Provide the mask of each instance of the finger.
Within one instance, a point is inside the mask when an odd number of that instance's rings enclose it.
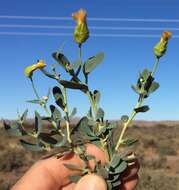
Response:
[[[137,173],[136,175],[130,178],[130,180],[128,180],[122,183],[121,187],[120,185],[120,190],[134,190],[138,183],[138,179],[139,180]]]
[[[136,176],[136,175],[138,172],[140,168],[140,165],[137,159],[135,162],[136,163],[128,167],[128,169],[123,172],[121,176],[122,176],[123,181],[124,181],[128,180],[134,176]]]
[[[80,179],[76,186],[74,190],[107,190],[107,186],[106,183],[102,177],[92,174],[88,175],[86,175]]]
[[[33,165],[30,169],[17,183],[12,189],[13,190],[19,190],[23,189],[30,190],[37,190],[41,189],[46,190],[52,190],[64,185],[66,183],[68,183],[68,178],[67,176],[71,173],[76,175],[77,171],[70,171],[63,165],[64,161],[63,159],[58,159],[54,157],[50,158],[45,160],[38,161],[35,165]],[[77,156],[73,154],[68,160],[68,163],[74,163],[80,166],[83,166],[83,162]]]
[[[33,166],[31,168],[17,183],[12,189],[13,190],[25,190],[23,189],[30,190],[37,190],[41,189],[46,190],[51,190],[59,188],[66,185],[70,182],[68,178],[69,175],[76,175],[80,173],[77,171],[73,171],[66,168],[63,164],[65,163],[74,164],[79,166],[82,167],[84,166],[84,162],[76,155],[72,154],[67,160],[62,159],[64,158],[57,159],[54,157],[52,157],[48,159],[39,161]],[[90,154],[95,156],[97,160],[102,160],[103,164],[105,162],[104,155],[103,151],[96,147],[95,145],[89,144],[86,149],[87,154]],[[94,167],[94,162],[90,160],[89,166],[90,164],[90,167]]]

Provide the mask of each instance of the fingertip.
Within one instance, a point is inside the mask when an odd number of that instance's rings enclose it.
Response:
[[[75,190],[85,190],[83,189],[88,190],[107,190],[107,186],[106,183],[103,178],[94,174],[88,174],[90,175],[86,175],[80,179],[75,188]]]

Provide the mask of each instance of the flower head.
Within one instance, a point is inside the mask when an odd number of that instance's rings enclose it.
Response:
[[[156,46],[154,48],[154,53],[157,58],[158,58],[162,57],[165,53],[167,49],[168,40],[169,40],[172,35],[172,33],[168,31],[167,31],[163,32],[163,33],[160,39],[160,42],[156,44]]]
[[[25,68],[24,72],[25,76],[31,78],[33,74],[33,73],[35,70],[44,68],[46,65],[44,61],[42,60],[38,60],[36,64],[31,65]]]
[[[80,23],[82,23],[86,22],[86,17],[87,15],[85,10],[81,9],[79,11],[72,14],[73,19],[76,21],[77,21],[78,25]]]
[[[87,17],[86,11],[82,9],[79,10],[79,11],[72,14],[73,19],[77,22],[77,24],[74,31],[74,38],[76,42],[80,45],[86,41],[89,37],[89,32],[86,20],[86,15]]]

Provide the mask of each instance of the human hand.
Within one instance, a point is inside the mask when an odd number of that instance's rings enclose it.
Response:
[[[79,174],[79,172],[70,170],[65,167],[62,163],[68,163],[78,165],[83,167],[84,163],[78,156],[73,154],[69,158],[65,159],[61,158],[57,159],[53,157],[47,159],[41,160],[34,164],[26,173],[10,190],[84,190],[82,189],[89,190],[106,190],[107,188],[105,181],[100,177],[96,175],[92,174],[87,175],[81,178],[77,184],[69,182],[68,176],[71,175]],[[138,176],[137,174],[139,169],[139,165],[137,161],[134,165],[129,167],[123,174],[122,179],[122,184],[120,187],[121,190],[134,190],[137,184],[138,180]],[[105,157],[103,151],[98,148],[94,145],[88,143],[86,150],[87,154],[94,155],[97,160],[101,160],[102,164],[106,162]],[[89,162],[89,166],[92,167],[94,166],[94,161],[90,160]]]

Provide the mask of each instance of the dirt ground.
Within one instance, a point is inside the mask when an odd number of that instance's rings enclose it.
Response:
[[[139,143],[135,147],[135,151],[139,159],[141,167],[139,174],[140,176],[140,181],[136,190],[179,190],[179,122],[166,121],[164,122],[147,122],[143,121],[141,122],[134,122],[128,131],[127,135],[140,139]],[[13,138],[7,135],[3,128],[0,128],[0,190],[8,190],[25,172],[30,166],[42,156],[42,153],[36,153],[27,151],[22,148],[17,142],[17,138]],[[119,129],[117,129],[116,134],[120,131],[120,123],[119,125]]]

